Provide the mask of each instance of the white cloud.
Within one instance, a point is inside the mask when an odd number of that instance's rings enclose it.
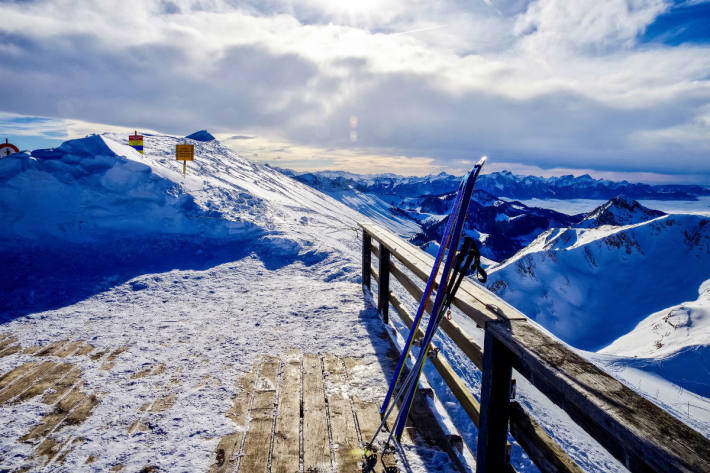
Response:
[[[401,0],[346,2],[270,0],[249,2],[176,0],[170,1],[40,0],[0,4],[0,86],[6,111],[114,124],[121,127],[144,126],[178,134],[206,127],[230,135],[242,129],[304,148],[339,149],[344,153],[433,159],[432,167],[482,154],[510,162],[535,160],[542,166],[642,169],[648,165],[661,172],[669,171],[663,157],[671,146],[678,152],[677,166],[697,165],[710,172],[700,153],[710,145],[703,123],[710,97],[710,51],[705,46],[638,46],[635,39],[669,4],[661,0],[541,0],[412,2]],[[361,119],[356,143],[352,143],[347,119],[354,113]],[[424,169],[412,163],[413,173]]]

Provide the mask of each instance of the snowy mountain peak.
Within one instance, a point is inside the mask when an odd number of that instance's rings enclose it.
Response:
[[[578,226],[584,228],[592,228],[604,225],[624,226],[644,222],[666,214],[663,212],[645,207],[636,201],[620,194],[587,214]]]
[[[185,137],[188,139],[192,139],[198,141],[207,142],[216,140],[217,139],[206,130],[202,130],[195,132]]]

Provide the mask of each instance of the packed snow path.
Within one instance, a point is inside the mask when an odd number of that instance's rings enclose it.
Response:
[[[139,277],[69,307],[35,314],[4,324],[0,368],[0,423],[5,434],[0,449],[0,466],[13,470],[24,467],[33,470],[48,462],[54,471],[107,471],[120,466],[125,471],[138,471],[147,466],[163,471],[207,471],[228,457],[218,452],[230,438],[244,434],[256,417],[247,410],[235,419],[234,414],[238,399],[251,391],[242,387],[253,366],[259,366],[264,353],[281,360],[275,386],[279,386],[296,353],[322,353],[324,366],[342,358],[347,369],[347,383],[333,382],[333,368],[326,370],[325,394],[352,401],[361,431],[373,421],[359,418],[370,413],[386,388],[389,343],[375,309],[366,306],[358,283],[316,281],[300,262],[277,270],[267,270],[255,256],[201,271],[176,271]],[[446,453],[410,445],[410,462],[420,471],[446,471],[450,466]],[[336,464],[343,459],[335,436],[330,438]],[[269,391],[263,382],[253,392]],[[427,462],[418,459],[422,448]]]

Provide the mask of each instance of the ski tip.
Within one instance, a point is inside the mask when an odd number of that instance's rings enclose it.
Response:
[[[480,160],[476,163],[476,166],[481,167],[487,160],[488,159],[487,156],[482,156]]]

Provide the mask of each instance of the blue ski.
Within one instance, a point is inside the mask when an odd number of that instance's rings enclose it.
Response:
[[[446,228],[442,237],[441,244],[437,254],[433,268],[428,279],[426,287],[403,350],[393,377],[389,385],[388,391],[381,407],[380,414],[385,414],[390,403],[393,394],[400,380],[403,369],[410,352],[414,336],[416,333],[424,313],[426,305],[434,288],[435,282],[445,251],[449,245],[451,232],[459,210],[465,182],[469,179],[470,172],[464,176],[452,208]]]
[[[450,274],[456,258],[456,254],[462,234],[468,208],[472,196],[474,185],[486,158],[479,161],[468,175],[464,185],[460,204],[448,246],[448,253],[425,335],[422,341],[419,356],[413,369],[418,371],[415,378],[405,388],[406,394],[394,433],[397,439],[401,437],[423,368],[430,345],[443,314],[442,308],[446,297]],[[410,339],[416,329],[414,327],[410,334]],[[424,299],[423,305],[427,304]]]

